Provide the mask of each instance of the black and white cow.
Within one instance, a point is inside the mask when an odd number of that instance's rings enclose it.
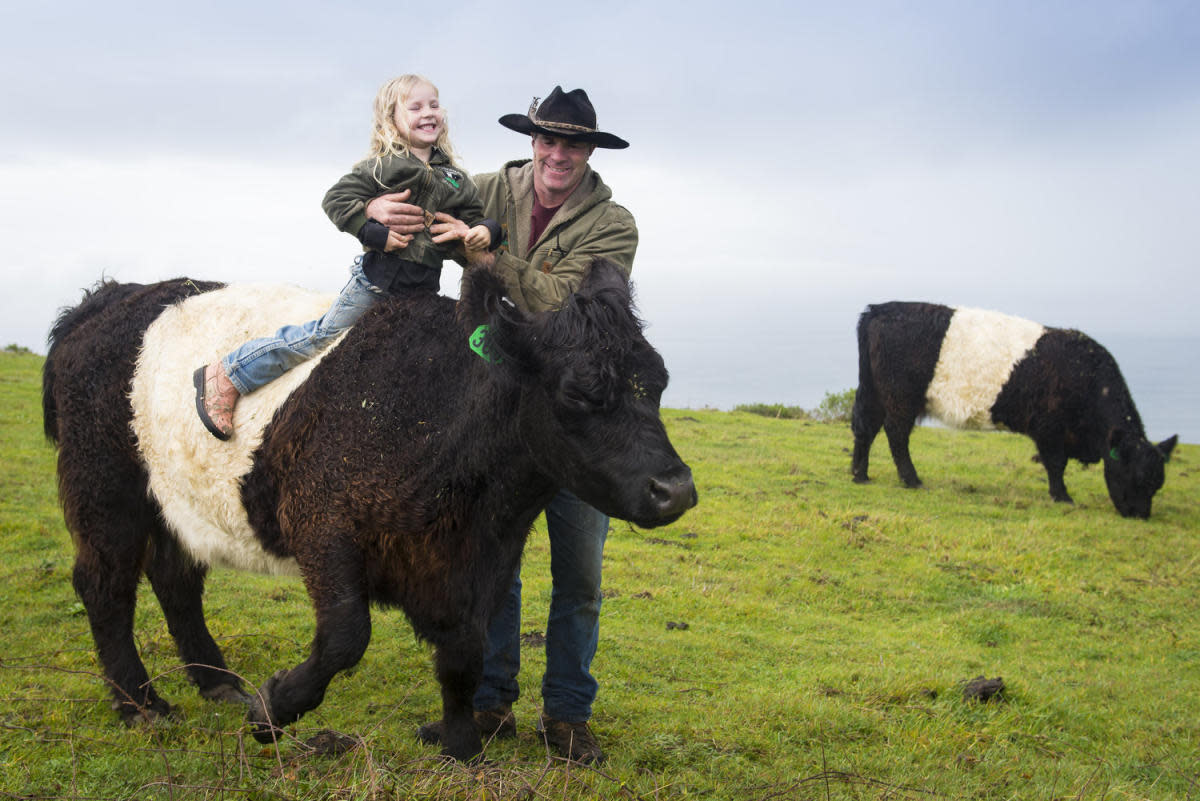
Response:
[[[924,303],[894,302],[869,306],[858,321],[859,381],[851,423],[855,439],[852,467],[855,482],[867,482],[870,447],[880,428],[884,428],[900,478],[909,488],[921,485],[909,453],[909,436],[917,420],[928,415],[956,428],[1007,429],[1032,437],[1048,476],[1050,494],[1055,501],[1072,502],[1062,478],[1069,458],[1088,465],[1102,460],[1110,498],[1122,516],[1149,518],[1153,496],[1164,482],[1164,465],[1176,443],[1176,436],[1156,445],[1146,440],[1143,425],[1117,364],[1106,349],[1079,331],[1047,327],[997,312]]]
[[[147,575],[191,678],[206,698],[247,699],[206,627],[201,600],[207,570],[214,565],[302,576],[315,608],[316,630],[309,658],[267,680],[249,706],[255,736],[263,742],[319,704],[332,677],[359,661],[371,637],[370,603],[402,607],[420,637],[432,643],[442,691],[445,753],[461,759],[477,754],[482,744],[471,714],[488,622],[512,581],[529,529],[548,500],[563,485],[604,512],[648,527],[670,523],[697,502],[691,472],[672,448],[659,416],[659,399],[668,379],[663,360],[643,337],[626,281],[615,266],[597,259],[581,288],[560,311],[525,315],[503,300],[501,278],[480,269],[468,274],[460,304],[431,294],[383,299],[329,351],[239,401],[233,440],[223,443],[207,433],[195,413],[190,369],[286,323],[317,317],[328,307],[330,297],[282,286],[224,286],[181,279],[147,286],[105,283],[55,324],[42,380],[45,434],[59,445],[58,478],[65,518],[77,547],[73,582],[87,612],[97,650],[121,715],[127,722],[166,714],[172,707],[156,693],[137,651],[132,626],[140,576]]]

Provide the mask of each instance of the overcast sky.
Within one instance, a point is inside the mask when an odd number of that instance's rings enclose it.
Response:
[[[482,173],[529,153],[529,140],[495,123],[555,86],[588,90],[603,128],[632,142],[626,151],[597,151],[592,163],[638,220],[641,242],[633,276],[652,340],[678,347],[738,335],[760,352],[781,336],[852,335],[856,316],[867,303],[906,298],[986,307],[1092,333],[1123,331],[1200,336],[1200,4],[1191,2],[711,2],[499,3],[223,2],[68,2],[7,4],[0,29],[0,238],[0,340],[45,352],[45,336],[57,310],[102,276],[140,283],[183,275],[229,281],[282,281],[330,291],[340,288],[358,243],[332,226],[319,208],[325,189],[365,153],[373,94],[387,78],[406,72],[424,73],[439,86],[456,146],[469,170]]]

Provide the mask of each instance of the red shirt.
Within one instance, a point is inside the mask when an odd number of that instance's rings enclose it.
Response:
[[[542,206],[535,195],[531,217],[531,228],[530,237],[527,246],[528,251],[532,251],[534,245],[545,230],[550,220],[554,215],[558,207],[548,208]]]

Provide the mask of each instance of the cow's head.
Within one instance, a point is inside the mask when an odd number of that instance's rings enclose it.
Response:
[[[660,399],[669,378],[662,358],[643,336],[642,325],[632,307],[630,284],[614,264],[597,258],[580,288],[557,311],[524,314],[500,297],[502,289],[497,280],[481,277],[464,286],[460,317],[487,320],[486,351],[500,380],[516,381],[520,388],[519,426],[522,440],[542,473],[605,513],[647,527],[669,524],[698,502],[691,472],[672,447],[660,418]]]
[[[1153,496],[1164,483],[1164,466],[1177,442],[1176,435],[1156,445],[1148,441],[1144,436],[1136,435],[1121,429],[1113,429],[1108,436],[1109,451],[1104,455],[1104,474],[1110,497],[1119,513],[1126,517],[1149,518]]]

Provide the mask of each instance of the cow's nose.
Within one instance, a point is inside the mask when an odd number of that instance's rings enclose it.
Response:
[[[655,509],[660,517],[678,515],[696,505],[698,498],[690,469],[686,469],[682,474],[667,478],[654,477],[650,479],[649,494]]]

